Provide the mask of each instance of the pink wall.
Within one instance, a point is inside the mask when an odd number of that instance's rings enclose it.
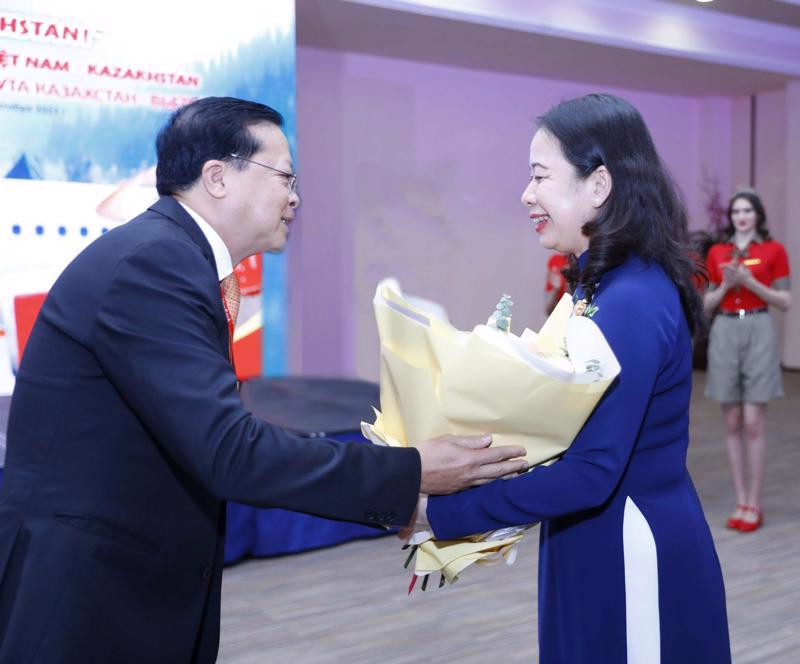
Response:
[[[727,197],[731,189],[734,178],[732,165],[737,147],[731,140],[734,122],[734,106],[731,99],[723,97],[710,97],[699,100],[700,125],[699,146],[699,153],[701,180],[705,177],[709,178],[710,188],[713,181],[722,200]],[[709,193],[703,192],[700,197],[701,210],[690,219],[690,224],[693,229],[702,229],[707,227],[709,220],[703,212],[710,197]],[[745,147],[749,147],[746,140],[749,134],[744,136]]]
[[[786,161],[787,157],[786,132],[786,94],[782,89],[774,92],[758,94],[756,101],[756,124],[755,187],[764,203],[773,237],[786,244]],[[785,314],[773,307],[772,313],[782,345],[786,335],[786,325]]]
[[[352,244],[353,226],[344,202],[344,188],[351,175],[347,169],[342,99],[343,75],[341,57],[320,57],[310,63],[306,60],[303,49],[299,49],[297,58],[305,63],[298,67],[297,96],[298,152],[296,156],[302,200],[289,244],[290,372],[330,376],[351,374],[353,345],[352,340]]]
[[[528,178],[528,145],[537,115],[562,99],[597,90],[594,86],[356,54],[298,48],[298,158],[304,199],[292,245],[290,266],[293,319],[301,321],[293,368],[307,374],[377,376],[378,349],[370,302],[378,279],[388,275],[398,276],[407,291],[444,303],[457,326],[469,328],[488,317],[501,293],[509,292],[516,302],[515,330],[543,322],[542,281],[547,252],[540,248],[518,198]],[[605,90],[628,98],[644,115],[664,160],[683,191],[695,228],[705,225],[699,179],[703,166],[718,174],[724,187],[732,183],[731,148],[727,143],[736,119],[731,99],[706,100],[615,89]]]
[[[800,111],[800,80],[789,84],[786,89],[786,134],[785,138],[786,150],[785,174],[786,182],[785,232],[784,237],[794,273],[794,305],[784,317],[783,360],[785,366],[795,369],[800,369],[800,298],[797,285],[800,281],[798,274],[800,267],[800,185]]]
[[[750,174],[751,146],[751,104],[750,97],[740,97],[732,100],[733,115],[732,130],[730,139],[732,159],[731,163],[732,185],[731,190],[744,186],[752,186]]]
[[[725,195],[742,186],[752,186],[757,190],[765,205],[772,235],[786,247],[794,271],[800,269],[797,258],[800,254],[800,234],[794,221],[800,214],[800,190],[791,184],[800,180],[800,105],[799,82],[794,82],[785,89],[756,94],[755,115],[755,180],[751,181],[750,172],[751,150],[751,97],[740,97],[729,101],[731,109],[729,147],[731,158],[731,189]],[[787,314],[773,308],[772,313],[782,342],[782,361],[785,367],[800,369],[800,305],[795,295],[795,305]]]
[[[786,235],[786,179],[787,139],[786,93],[782,89],[774,92],[764,93],[757,95],[756,112],[756,134],[755,185],[765,204],[772,233],[778,240],[784,242]]]

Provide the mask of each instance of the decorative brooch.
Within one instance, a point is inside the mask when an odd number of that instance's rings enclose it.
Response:
[[[589,302],[584,298],[575,303],[572,314],[572,316],[583,316],[591,318],[596,314],[599,308],[598,306]]]

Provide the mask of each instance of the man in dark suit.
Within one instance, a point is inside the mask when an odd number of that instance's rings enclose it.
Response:
[[[235,314],[235,293],[226,301],[219,287],[238,262],[255,253],[282,249],[298,203],[291,158],[280,115],[266,106],[229,98],[206,98],[178,110],[159,134],[157,182],[161,199],[139,217],[97,239],[67,267],[51,290],[28,342],[17,380],[9,418],[7,460],[0,504],[0,663],[168,664],[214,662],[218,647],[225,504],[226,499],[384,525],[409,523],[420,493],[447,493],[523,469],[520,448],[488,448],[486,439],[450,437],[424,443],[416,450],[300,439],[253,417],[242,405],[230,360],[230,320]]]

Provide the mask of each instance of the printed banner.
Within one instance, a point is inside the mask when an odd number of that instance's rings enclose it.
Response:
[[[0,5],[0,196],[4,208],[0,220],[0,394],[10,394],[23,346],[42,299],[61,270],[79,251],[99,235],[137,215],[155,199],[155,135],[171,111],[201,96],[234,96],[266,103],[284,114],[286,132],[293,150],[295,141],[295,45],[293,0],[271,0],[267,4],[232,0],[222,8],[147,0],[127,5],[89,0],[75,0],[67,5],[39,0],[16,0]],[[286,255],[253,256],[235,269],[244,295],[236,337],[235,352],[240,377],[283,374],[286,366]]]

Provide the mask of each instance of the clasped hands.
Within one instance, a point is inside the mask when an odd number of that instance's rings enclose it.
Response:
[[[747,286],[754,278],[752,273],[748,267],[739,262],[732,261],[721,265],[723,272],[723,283],[729,288],[739,286]]]

